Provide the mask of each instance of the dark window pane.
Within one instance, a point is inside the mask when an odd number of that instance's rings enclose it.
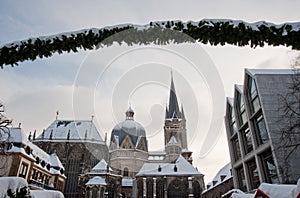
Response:
[[[252,113],[254,113],[256,112],[260,109],[260,105],[258,96],[256,97],[252,100]]]
[[[245,155],[246,154],[253,150],[252,140],[249,128],[248,127],[242,131],[243,139],[243,143],[245,151]]]
[[[252,78],[250,78],[250,93],[252,100],[257,94],[256,85],[254,79]]]
[[[236,123],[234,123],[236,122],[232,123],[230,133],[231,131],[231,135],[235,134],[238,130],[237,127]]]
[[[260,184],[258,172],[257,167],[255,161],[256,160],[253,160],[248,163],[249,174],[251,185],[251,189],[255,189],[258,188],[258,187]]]
[[[241,115],[241,119],[242,125],[246,123],[247,121],[247,116],[245,111],[243,111]]]
[[[239,188],[243,191],[246,191],[247,190],[246,185],[246,181],[243,168],[241,167],[237,169],[237,173],[238,179]]]
[[[241,152],[239,144],[237,135],[235,135],[232,140],[232,144],[234,153],[234,157],[236,161],[241,158]]]
[[[259,143],[262,144],[268,141],[269,138],[268,137],[267,130],[266,129],[265,122],[262,116],[260,116],[257,121],[257,127],[259,138]]]
[[[264,171],[265,176],[268,183],[279,183],[278,177],[277,175],[276,168],[271,151],[267,151],[269,152],[263,154],[262,156]]]

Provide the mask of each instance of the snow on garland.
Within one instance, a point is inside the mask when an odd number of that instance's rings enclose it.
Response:
[[[109,46],[116,42],[120,44],[125,43],[128,45],[141,44],[147,45],[151,43],[160,45],[164,45],[171,42],[175,43],[192,42],[201,42],[205,44],[218,45],[223,45],[228,44],[240,46],[250,45],[251,47],[262,46],[266,44],[276,46],[282,45],[290,47],[293,49],[300,50],[300,23],[286,23],[279,25],[262,21],[254,23],[249,23],[239,20],[211,19],[205,19],[198,22],[167,21],[151,22],[146,25],[139,25],[127,24],[101,28],[100,29],[94,28],[48,36],[32,38],[7,44],[0,48],[0,65],[2,69],[4,65],[18,65],[18,63],[27,60],[34,60],[38,57],[43,58],[52,56],[56,52],[60,54],[64,52],[78,52],[78,49],[91,50],[101,46]],[[121,36],[114,36],[118,33],[125,31],[127,32]],[[173,33],[177,32],[181,34]]]

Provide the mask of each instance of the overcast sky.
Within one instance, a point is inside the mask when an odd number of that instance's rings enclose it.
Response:
[[[206,182],[210,181],[221,167],[229,162],[229,157],[225,132],[222,120],[224,115],[225,97],[233,95],[233,84],[242,84],[244,68],[289,68],[296,53],[289,48],[281,47],[268,47],[252,49],[248,47],[224,46],[213,47],[199,43],[164,46],[134,46],[130,47],[115,45],[95,51],[84,51],[74,54],[55,55],[47,59],[25,62],[14,68],[7,66],[0,72],[0,85],[1,95],[0,99],[6,106],[6,115],[13,119],[15,127],[20,121],[26,133],[37,129],[38,134],[51,123],[55,118],[58,109],[60,119],[91,119],[91,115],[95,115],[95,122],[103,137],[106,131],[109,137],[112,129],[115,124],[125,119],[124,114],[130,102],[135,112],[135,119],[145,126],[151,150],[163,149],[163,128],[164,110],[168,99],[171,68],[173,71],[176,90],[179,100],[183,105],[187,119],[189,148],[194,152],[194,164],[205,176]],[[275,23],[293,22],[300,21],[299,12],[300,2],[296,0],[283,1],[279,0],[227,1],[130,1],[115,1],[111,2],[97,1],[90,1],[83,3],[79,1],[21,1],[1,0],[0,5],[0,45],[27,38],[48,35],[94,27],[102,27],[126,23],[145,24],[150,21],[169,20],[197,21],[206,18],[238,19],[250,22],[254,22],[263,20]],[[215,147],[205,147],[204,141]],[[208,140],[206,134],[212,134]]]

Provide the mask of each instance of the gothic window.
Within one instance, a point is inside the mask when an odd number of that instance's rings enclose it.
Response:
[[[198,181],[194,181],[193,184],[193,192],[194,198],[200,198],[201,196],[201,190],[200,185]]]
[[[176,179],[170,183],[168,187],[168,197],[177,198],[187,198],[188,196],[188,190],[187,185],[188,187],[187,181],[178,179]]]
[[[152,178],[147,179],[147,183],[146,181],[147,185],[147,198],[152,198],[153,196],[153,182]]]
[[[95,186],[92,190],[92,198],[97,198],[98,192],[98,190]]]
[[[143,183],[142,179],[141,179],[137,181],[138,194],[138,198],[143,198]]]
[[[128,168],[126,166],[123,171],[123,176],[128,176]]]
[[[163,179],[159,178],[158,177],[156,184],[156,197],[159,198],[164,198],[164,184]]]

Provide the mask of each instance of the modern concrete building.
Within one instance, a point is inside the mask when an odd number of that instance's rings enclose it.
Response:
[[[282,132],[289,128],[290,124],[295,121],[294,117],[286,111],[286,102],[292,102],[292,97],[290,97],[291,87],[294,83],[295,75],[293,70],[273,70],[251,69],[245,69],[244,86],[234,85],[234,98],[227,98],[225,121],[233,174],[234,187],[249,192],[257,188],[262,182],[271,183],[296,183],[300,175],[300,149],[296,150],[289,156],[293,145],[282,144],[285,140],[282,135]]]

